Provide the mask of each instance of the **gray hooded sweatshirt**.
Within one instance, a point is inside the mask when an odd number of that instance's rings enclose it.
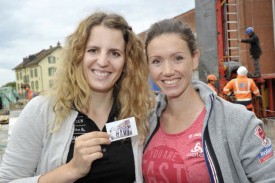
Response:
[[[207,85],[200,81],[192,81],[193,86],[198,92],[205,105],[206,111],[206,115],[204,120],[202,140],[205,160],[210,177],[211,182],[228,183],[240,183],[257,182],[268,183],[275,182],[275,160],[271,142],[265,135],[263,128],[263,122],[255,116],[253,112],[247,110],[244,106],[237,104],[233,104],[217,96]],[[150,133],[145,142],[145,149],[159,127],[159,118],[162,112],[165,108],[167,104],[165,95],[162,92],[157,98],[157,104],[155,110],[152,111],[150,119]]]

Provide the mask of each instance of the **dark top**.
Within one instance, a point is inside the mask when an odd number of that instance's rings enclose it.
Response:
[[[248,39],[242,39],[241,42],[248,43],[250,43],[250,54],[251,54],[253,58],[259,58],[262,53],[258,36],[254,33],[252,33],[249,37]]]
[[[97,160],[93,162],[90,172],[84,177],[76,181],[76,183],[107,183],[105,182],[112,183],[131,183],[135,181],[135,176],[134,159],[132,147],[130,138],[127,139],[115,141],[108,145],[102,145],[103,158]],[[74,139],[82,134],[94,131],[100,131],[94,121],[89,118],[83,113],[79,112],[79,113],[74,123],[75,124],[75,128],[72,143],[71,143],[67,159],[67,163],[71,160],[73,156],[74,146]],[[107,123],[110,122],[116,121],[116,117],[119,111],[113,107],[109,115]],[[106,132],[106,129],[105,125],[102,131]]]

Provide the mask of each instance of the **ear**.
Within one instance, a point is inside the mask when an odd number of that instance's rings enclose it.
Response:
[[[193,68],[192,69],[194,70],[198,69],[199,62],[199,58],[200,54],[199,50],[197,49],[194,54],[193,59],[192,57],[193,64]]]

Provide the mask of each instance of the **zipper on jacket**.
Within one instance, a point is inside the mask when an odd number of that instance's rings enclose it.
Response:
[[[210,139],[208,127],[208,122],[209,118],[208,116],[207,123],[207,124],[203,133],[203,147],[204,151],[203,151],[207,167],[210,177],[210,179],[211,183],[224,183],[223,177],[215,153]],[[209,115],[209,117],[212,111],[214,95],[212,94],[208,97],[210,97],[211,105]]]
[[[156,127],[152,133],[150,137],[144,147],[143,152],[144,153],[146,148],[147,148],[148,145],[152,138],[159,128],[160,124],[160,120],[159,122],[160,118],[161,117],[157,117],[157,123]]]
[[[208,126],[206,126],[204,137],[205,137],[204,148],[204,154],[208,170],[211,175],[210,176],[211,182],[216,183],[224,183],[223,177],[221,172],[220,167],[218,163],[217,158],[214,151],[213,147],[211,143],[209,135]]]
[[[157,114],[157,110],[158,111],[160,106],[160,102],[159,101],[156,109],[155,114],[157,117],[157,122],[156,127],[149,138],[143,149],[143,154],[145,151],[145,150],[147,147],[152,138],[159,128],[160,124],[160,118]]]

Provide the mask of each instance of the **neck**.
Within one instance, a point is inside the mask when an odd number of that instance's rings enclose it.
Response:
[[[111,92],[107,94],[97,93],[92,93],[88,110],[86,115],[96,123],[100,130],[103,128],[106,123],[113,104],[113,97]]]
[[[177,133],[182,131],[189,127],[195,120],[204,108],[204,104],[201,99],[198,93],[192,88],[190,91],[185,91],[185,93],[180,96],[181,97],[171,99],[167,98],[167,106],[163,113],[161,117],[161,122],[165,131],[168,133]]]
[[[90,103],[89,106],[89,110],[93,110],[95,111],[100,110],[104,109],[103,110],[109,107],[110,106],[112,106],[113,102],[113,96],[112,92],[106,93],[108,94],[104,93],[106,94],[98,93],[94,93],[94,91],[91,95]]]

